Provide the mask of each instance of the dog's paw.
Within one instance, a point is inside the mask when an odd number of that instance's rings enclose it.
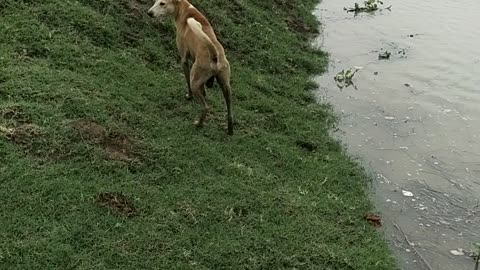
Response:
[[[190,100],[189,101],[193,99],[193,96],[192,95],[187,93],[185,96],[186,100]]]

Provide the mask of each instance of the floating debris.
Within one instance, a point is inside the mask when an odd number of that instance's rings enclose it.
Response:
[[[385,4],[380,0],[367,0],[363,2],[364,6],[360,6],[360,4],[356,2],[353,8],[346,8],[345,6],[344,10],[347,12],[352,12],[356,15],[361,12],[372,13],[376,11],[381,10],[383,10],[378,7]],[[391,11],[391,6],[388,7],[383,9],[385,9]]]
[[[460,250],[451,250],[450,253],[455,256],[463,256],[466,254],[462,251],[464,250],[458,249]]]
[[[414,196],[412,192],[404,190],[402,190],[402,192],[403,196],[408,197],[413,197]]]
[[[343,70],[338,73],[334,78],[334,79],[337,83],[337,88],[338,86],[341,90],[350,86],[353,86],[356,90],[357,88],[353,82],[353,78],[356,73],[360,70],[364,68],[362,67],[355,67],[347,70]]]
[[[389,60],[391,55],[391,52],[387,51],[384,52],[379,54],[378,57],[379,60]]]
[[[401,58],[406,58],[406,56],[407,50],[405,49],[399,49],[397,53],[399,55],[401,55]]]

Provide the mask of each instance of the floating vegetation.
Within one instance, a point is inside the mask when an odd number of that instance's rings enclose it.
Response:
[[[352,12],[356,14],[364,12],[368,13],[372,13],[376,11],[381,10],[383,10],[379,8],[385,4],[380,0],[368,0],[363,2],[364,6],[360,6],[360,4],[356,2],[353,8],[346,8],[345,6],[344,10],[348,12]],[[391,11],[391,6],[388,7],[383,9],[385,9]]]
[[[408,58],[408,49],[406,48],[401,48],[396,44],[390,43],[385,44],[387,45],[388,49],[386,48],[382,48],[379,50],[370,51],[373,53],[377,53],[378,55],[378,60],[390,60],[394,58],[397,59],[403,59]]]
[[[407,58],[406,53],[407,53],[406,49],[401,49],[396,53],[401,56],[399,57],[401,58]]]
[[[354,75],[360,70],[363,68],[361,67],[355,67],[349,69],[340,71],[334,78],[337,84],[337,87],[341,90],[350,86],[353,86],[356,90],[357,88],[354,83],[353,80]]]

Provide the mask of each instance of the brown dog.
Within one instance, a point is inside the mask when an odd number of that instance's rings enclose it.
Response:
[[[205,97],[205,85],[211,87],[215,79],[221,85],[227,108],[228,134],[233,135],[233,119],[231,106],[230,65],[226,58],[223,47],[217,39],[212,27],[206,18],[192,5],[186,0],[156,0],[154,5],[148,10],[148,15],[152,17],[170,17],[174,19],[177,33],[176,37],[176,41],[188,87],[187,99],[191,99],[193,95],[198,99],[202,107],[202,111],[199,120],[194,123],[198,127],[203,126],[209,107],[206,102]]]

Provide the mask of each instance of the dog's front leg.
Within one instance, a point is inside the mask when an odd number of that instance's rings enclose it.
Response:
[[[187,100],[191,100],[193,97],[191,87],[190,79],[190,75],[191,65],[189,60],[185,58],[181,60],[181,64],[183,69],[187,84],[187,91],[186,98]]]

